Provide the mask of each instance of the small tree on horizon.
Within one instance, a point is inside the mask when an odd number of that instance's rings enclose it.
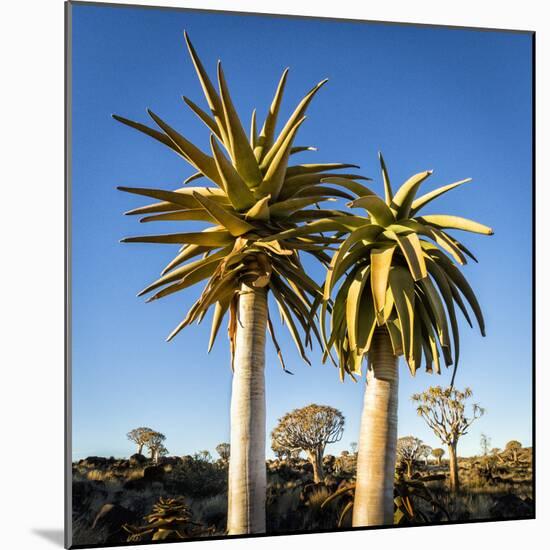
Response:
[[[350,443],[350,447],[353,454],[355,454],[357,452],[358,444],[359,443],[355,442],[356,441]]]
[[[472,423],[484,414],[485,410],[477,404],[473,403],[471,416],[467,417],[465,411],[465,401],[473,395],[470,388],[460,391],[453,387],[443,388],[436,385],[421,393],[413,394],[412,400],[418,404],[417,411],[440,440],[447,445],[449,454],[450,480],[450,489],[455,494],[459,489],[458,465],[457,456],[457,445],[460,438],[468,433],[468,430]]]
[[[415,461],[421,457],[421,452],[423,444],[421,440],[412,436],[406,436],[398,439],[397,442],[397,446],[396,450],[399,461],[400,459],[406,466],[406,473],[408,478],[412,477],[413,466]]]
[[[431,453],[432,455],[436,460],[438,465],[441,465],[442,458],[444,454],[444,449],[440,448],[434,448]]]
[[[150,453],[150,459],[157,463],[161,451],[164,447],[164,441],[166,440],[166,436],[160,432],[152,431],[145,445],[149,449]]]
[[[432,448],[428,445],[426,444],[422,444],[420,449],[419,454],[422,459],[424,459],[425,465],[426,466],[428,465],[429,457],[430,456],[432,452]]]
[[[224,463],[228,463],[230,456],[230,444],[226,442],[225,442],[218,444],[216,447],[216,451],[219,455],[221,459]]]
[[[486,434],[482,433],[480,437],[480,443],[482,454],[483,456],[487,456],[489,454],[491,443],[491,438],[486,435]]]
[[[321,482],[324,476],[322,461],[326,445],[337,442],[342,438],[345,420],[341,412],[335,408],[312,404],[305,407],[291,411],[282,417],[276,427],[271,433],[274,448],[285,449],[290,452],[303,450],[306,454],[313,467],[314,482]]]
[[[506,444],[505,448],[505,452],[511,455],[512,459],[514,463],[518,461],[518,455],[521,449],[522,449],[522,445],[519,441],[515,440],[511,440]]]
[[[139,427],[134,429],[127,433],[127,437],[130,441],[134,442],[137,446],[136,454],[143,454],[143,449],[148,439],[154,432],[151,428],[145,427]]]

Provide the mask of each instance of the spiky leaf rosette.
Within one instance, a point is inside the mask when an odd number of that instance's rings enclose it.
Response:
[[[308,252],[325,264],[330,261],[327,251],[357,220],[341,211],[321,209],[318,204],[339,197],[350,199],[363,194],[365,188],[354,180],[367,178],[352,174],[341,173],[336,187],[321,184],[333,171],[356,166],[342,163],[288,165],[290,156],[314,147],[293,146],[296,133],[305,120],[305,111],[314,96],[326,81],[320,82],[302,99],[277,136],[275,130],[288,72],[284,70],[261,131],[257,131],[255,110],[252,115],[250,132],[247,136],[232,102],[221,64],[217,68],[217,90],[213,85],[186,33],[186,43],[209,108],[210,114],[184,96],[185,102],[210,131],[210,153],[203,152],[154,113],[148,110],[158,130],[113,114],[115,119],[159,141],[174,151],[197,171],[184,183],[206,177],[212,185],[179,188],[174,191],[146,188],[118,187],[123,191],[155,199],[160,201],[128,211],[128,215],[144,215],[140,222],[177,221],[200,221],[211,225],[202,231],[124,238],[123,242],[167,243],[181,246],[177,255],[163,270],[160,278],[146,287],[139,295],[154,292],[149,301],[164,297],[205,281],[204,289],[183,320],[169,336],[168,341],[190,323],[201,320],[210,308],[214,309],[209,350],[213,344],[224,316],[229,311],[229,335],[233,353],[239,288],[243,282],[255,287],[267,287],[273,294],[284,322],[290,331],[301,354],[307,360],[304,349],[312,344],[311,331],[321,340],[312,318],[322,299],[322,290],[308,275],[301,264],[300,251]],[[297,228],[306,221],[311,227],[303,233],[267,241],[266,237]],[[269,328],[282,363],[282,357],[269,319]],[[333,231],[331,238],[324,236],[321,231]]]
[[[403,355],[413,376],[423,360],[427,371],[440,373],[441,361],[447,366],[458,364],[460,348],[456,306],[460,309],[468,323],[472,325],[465,301],[470,305],[482,334],[485,334],[483,314],[475,294],[458,266],[466,264],[466,256],[478,262],[471,252],[447,230],[460,230],[487,235],[493,234],[492,228],[461,217],[446,215],[420,215],[420,210],[438,197],[471,180],[467,179],[438,188],[416,199],[419,187],[433,172],[427,171],[412,175],[394,195],[383,157],[379,154],[385,193],[384,200],[372,191],[351,202],[350,206],[365,209],[367,216],[348,236],[330,262],[324,290],[324,303],[321,319],[326,348],[325,359],[335,348],[341,379],[346,375],[361,375],[363,358],[368,354],[376,327],[386,326],[396,356]],[[330,327],[327,327],[328,300],[334,292],[335,296],[330,318]],[[329,178],[326,183],[335,183],[338,178]]]

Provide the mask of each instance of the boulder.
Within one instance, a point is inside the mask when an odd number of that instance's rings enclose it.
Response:
[[[136,453],[129,457],[129,465],[132,467],[141,466],[147,462],[147,458],[143,455],[138,453]]]
[[[139,519],[136,513],[131,511],[124,507],[117,504],[109,503],[102,506],[95,518],[92,527],[93,530],[102,531],[105,543],[126,542],[128,534],[122,527],[125,523],[133,524],[137,523]]]
[[[143,476],[143,480],[149,482],[160,481],[164,481],[165,472],[164,468],[160,465],[155,466],[149,466],[144,469]]]
[[[523,499],[516,495],[511,493],[495,498],[495,503],[490,510],[490,516],[493,518],[507,518],[512,519],[532,517],[534,516],[534,511],[533,502],[529,497]]]

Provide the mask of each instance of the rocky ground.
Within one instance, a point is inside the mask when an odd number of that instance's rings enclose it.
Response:
[[[135,455],[128,459],[89,457],[73,464],[73,544],[107,544],[141,540],[224,535],[227,509],[227,465],[222,461],[213,462],[197,456],[162,457],[156,465],[141,455]],[[474,457],[460,460],[461,493],[451,496],[446,487],[447,464],[416,464],[412,484],[403,479],[395,488],[410,495],[415,512],[413,516],[395,514],[399,523],[415,523],[533,517],[531,454],[526,449],[519,461],[512,463],[493,457]],[[327,499],[339,489],[353,486],[355,471],[355,456],[345,454],[338,457],[326,456],[324,460],[326,477],[324,483],[313,484],[311,465],[302,459],[268,461],[267,530],[273,533],[344,528],[350,526],[349,514],[340,518],[342,511],[353,495],[352,490],[322,506]]]

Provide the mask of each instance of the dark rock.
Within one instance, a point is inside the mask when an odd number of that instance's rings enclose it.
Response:
[[[533,501],[529,498],[523,499],[513,494],[508,494],[495,498],[495,503],[490,511],[490,516],[493,518],[521,518],[532,517],[534,514]]]
[[[163,481],[165,473],[163,466],[149,466],[144,469],[143,480],[151,482],[156,481]]]
[[[102,506],[94,520],[92,527],[93,530],[103,531],[104,537],[104,542],[108,543],[121,542],[126,542],[128,534],[122,527],[125,523],[133,524],[138,522],[138,518],[137,514],[117,504],[110,503]]]
[[[103,467],[107,465],[109,461],[107,458],[103,457],[93,456],[91,456],[79,462],[83,465],[90,468],[99,468]]]
[[[124,491],[134,491],[141,492],[145,491],[149,486],[150,488],[150,483],[146,481],[142,478],[134,479],[128,481],[124,483],[123,487]]]
[[[166,456],[164,457],[160,457],[158,460],[158,464],[161,465],[174,465],[178,464],[179,458],[180,457]]]
[[[147,462],[147,458],[143,455],[138,453],[134,453],[129,459],[129,463],[130,467],[141,466]]]

